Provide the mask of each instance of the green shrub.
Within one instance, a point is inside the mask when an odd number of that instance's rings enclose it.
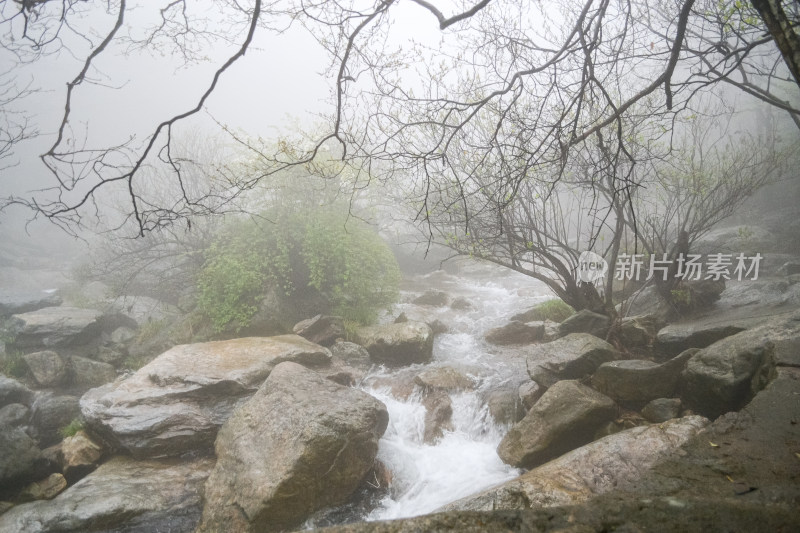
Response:
[[[561,322],[575,313],[573,308],[561,300],[556,298],[541,303],[514,318],[527,322],[534,321],[541,321],[550,320],[556,322]]]
[[[83,429],[83,425],[81,421],[77,418],[72,420],[69,424],[61,428],[60,432],[63,438],[73,437],[77,432]]]
[[[367,224],[348,216],[347,210],[331,206],[304,208],[290,207],[264,213],[262,218],[241,220],[229,225],[208,251],[207,258],[198,278],[198,308],[211,322],[216,331],[238,331],[249,324],[264,299],[271,295],[283,303],[301,300],[322,301],[327,308],[319,311],[330,312],[361,323],[367,323],[375,319],[379,310],[394,302],[398,296],[399,269],[390,250]]]

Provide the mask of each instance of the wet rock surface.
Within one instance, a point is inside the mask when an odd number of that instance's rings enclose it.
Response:
[[[366,349],[374,362],[391,366],[399,366],[428,362],[432,359],[433,339],[433,333],[430,327],[426,323],[412,321],[360,328],[356,335],[356,341]]]
[[[555,382],[565,379],[577,379],[582,378],[593,373],[601,364],[618,358],[618,353],[611,345],[595,336],[587,333],[574,333],[548,343],[530,347],[526,353],[528,373],[533,381],[545,388],[552,386]]]
[[[327,365],[331,356],[327,349],[294,335],[262,338],[256,337],[177,346],[153,360],[127,379],[90,390],[80,399],[81,410],[89,432],[113,448],[126,450],[138,458],[180,455],[189,451],[210,450],[219,428],[239,403],[254,393],[274,368],[281,362],[290,361],[311,365]]]
[[[204,516],[198,531],[278,531],[297,526],[314,511],[325,506],[344,503],[374,464],[379,439],[386,429],[389,414],[383,404],[365,393],[338,385],[297,364],[286,362],[277,366],[254,396],[235,411],[220,431],[215,445],[217,464],[206,484]]]

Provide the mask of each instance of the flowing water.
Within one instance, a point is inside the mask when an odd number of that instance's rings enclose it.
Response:
[[[513,350],[502,350],[487,344],[482,338],[488,329],[507,323],[510,316],[551,297],[544,285],[530,278],[488,264],[466,261],[450,268],[451,272],[439,271],[407,280],[401,295],[401,302],[382,321],[390,322],[403,311],[409,318],[428,321],[439,320],[447,326],[448,332],[435,335],[432,363],[399,369],[375,368],[363,382],[362,389],[381,400],[389,410],[389,425],[379,444],[378,459],[386,465],[393,476],[389,492],[368,511],[347,520],[383,520],[415,516],[432,512],[446,504],[518,476],[520,471],[503,463],[496,453],[497,446],[508,428],[495,422],[486,404],[486,394],[503,387],[513,387],[526,378],[524,357],[513,356]],[[475,383],[474,390],[450,394],[453,408],[452,428],[433,444],[423,443],[425,410],[419,388],[408,394],[393,393],[393,384],[406,381],[427,367],[450,366],[469,376]],[[471,308],[460,310],[443,307],[419,306],[409,302],[427,289],[444,290],[452,299],[462,297],[469,302]]]

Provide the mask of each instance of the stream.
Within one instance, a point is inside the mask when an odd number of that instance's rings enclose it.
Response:
[[[394,369],[375,367],[363,381],[361,388],[384,403],[389,411],[389,425],[379,444],[378,458],[391,471],[392,481],[389,492],[370,508],[332,522],[387,520],[427,514],[449,503],[518,476],[522,472],[503,463],[496,453],[496,448],[508,428],[496,422],[489,412],[486,400],[487,394],[499,389],[513,387],[527,378],[523,358],[515,357],[512,350],[490,346],[482,339],[487,330],[508,322],[510,316],[552,297],[544,285],[528,277],[488,264],[463,259],[447,269],[410,278],[403,284],[400,302],[380,321],[391,322],[402,312],[411,320],[442,321],[448,332],[435,335],[432,363]],[[475,384],[474,390],[450,393],[453,409],[451,432],[446,430],[439,440],[431,444],[423,443],[425,410],[419,386],[409,394],[398,394],[395,385],[409,382],[419,371],[436,366],[451,366],[471,378]],[[416,305],[410,301],[429,289],[447,292],[451,302],[459,297],[469,302],[469,308],[456,310],[448,306],[437,307]],[[307,527],[323,525],[312,521]]]

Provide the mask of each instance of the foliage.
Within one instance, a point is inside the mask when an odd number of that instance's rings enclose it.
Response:
[[[27,372],[28,368],[21,351],[7,348],[5,355],[0,356],[2,363],[0,366],[0,373],[4,374],[10,377],[19,378],[24,376]]]
[[[560,299],[553,299],[544,302],[536,306],[536,309],[542,318],[536,320],[549,320],[560,323],[568,318],[575,313],[574,309]]]
[[[294,208],[291,204],[264,212],[260,218],[242,219],[231,224],[211,247],[198,278],[198,308],[210,320],[218,333],[227,330],[237,331],[247,326],[265,298],[276,298],[280,303],[293,299],[321,299],[331,312],[361,323],[367,323],[375,319],[378,310],[396,301],[400,273],[395,260],[388,248],[368,225],[350,216],[346,208],[332,205],[308,209]]]
[[[60,432],[63,438],[73,437],[77,432],[83,430],[83,425],[80,419],[75,418],[67,425],[61,428]]]

